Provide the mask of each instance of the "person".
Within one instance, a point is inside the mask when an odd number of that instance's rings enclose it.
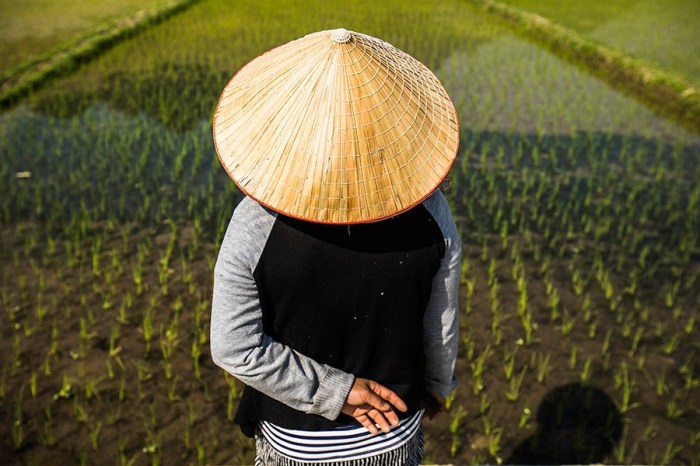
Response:
[[[460,237],[440,186],[456,158],[459,132],[454,106],[436,77],[423,64],[387,43],[365,34],[340,29],[310,34],[264,53],[243,67],[224,88],[214,115],[214,140],[221,163],[245,196],[235,209],[222,242],[214,271],[210,342],[213,361],[246,385],[234,420],[246,435],[256,439],[256,463],[292,466],[311,463],[353,465],[415,465],[423,457],[422,415],[435,413],[457,382],[454,376],[458,337],[458,293],[461,253]]]

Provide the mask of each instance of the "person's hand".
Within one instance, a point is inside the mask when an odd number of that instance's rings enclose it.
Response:
[[[353,417],[371,433],[376,435],[379,431],[376,426],[378,424],[383,432],[390,432],[390,425],[397,426],[399,422],[398,417],[393,408],[403,412],[407,411],[407,406],[393,391],[372,380],[360,378],[356,378],[343,406],[341,412]]]
[[[433,419],[436,415],[445,410],[445,398],[435,394],[428,392],[426,396],[425,403],[425,414],[429,419]]]

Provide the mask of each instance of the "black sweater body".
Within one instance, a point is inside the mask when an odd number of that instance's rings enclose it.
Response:
[[[422,408],[424,397],[423,315],[431,295],[431,284],[445,252],[445,242],[439,227],[424,205],[419,205],[400,215],[375,223],[352,225],[329,225],[306,222],[278,215],[253,274],[259,295],[265,333],[274,339],[317,361],[364,378],[375,380],[393,390],[408,404],[407,416]],[[282,427],[307,430],[326,430],[354,422],[352,418],[341,414],[335,421],[295,410],[247,386],[235,419],[246,434],[251,435],[258,421],[264,419]]]

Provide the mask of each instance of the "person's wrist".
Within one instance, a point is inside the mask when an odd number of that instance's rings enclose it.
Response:
[[[319,383],[319,386],[315,395],[313,405],[309,411],[309,414],[316,414],[324,417],[330,420],[335,420],[339,416],[346,401],[355,379],[354,375],[347,373],[335,368],[328,366],[326,373]]]

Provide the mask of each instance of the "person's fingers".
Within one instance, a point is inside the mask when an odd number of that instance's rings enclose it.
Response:
[[[400,423],[398,416],[394,410],[394,407],[402,411],[407,411],[407,406],[396,393],[384,386],[372,380],[359,378],[356,378],[355,382],[341,411],[359,420],[359,416],[365,415],[374,410],[366,420],[372,419],[385,431],[390,430],[391,425],[396,426]],[[373,430],[366,426],[370,432]]]
[[[370,385],[371,381],[367,379],[356,378],[355,382],[352,387],[346,401],[347,404],[357,406],[365,404],[368,404],[378,409],[386,410],[391,407],[378,395],[371,389]]]
[[[384,415],[389,422],[394,426],[398,426],[399,424],[399,419],[397,414],[392,410],[390,411],[384,412]]]
[[[374,422],[376,424],[380,427],[382,431],[386,433],[390,431],[391,427],[385,416],[383,412],[373,409],[368,412],[367,414]]]
[[[364,403],[368,404],[374,408],[378,410],[384,411],[388,411],[392,409],[390,404],[388,403],[379,395],[376,392],[372,387],[372,381],[369,381],[367,388],[362,394],[362,398]]]
[[[378,433],[378,430],[374,423],[366,414],[365,414],[358,416],[354,418],[369,431],[373,435]]]
[[[392,405],[401,411],[407,411],[407,406],[396,393],[382,385],[370,379],[368,385],[372,391],[378,395],[384,400],[388,401]],[[374,405],[373,405],[379,409],[382,409]],[[386,411],[386,408],[381,410]]]
[[[354,413],[357,408],[362,406],[366,406],[363,412],[373,408],[382,409],[388,409],[391,407],[371,390],[367,379],[356,378],[354,383],[349,393],[341,411],[347,414],[351,414],[355,417]]]

